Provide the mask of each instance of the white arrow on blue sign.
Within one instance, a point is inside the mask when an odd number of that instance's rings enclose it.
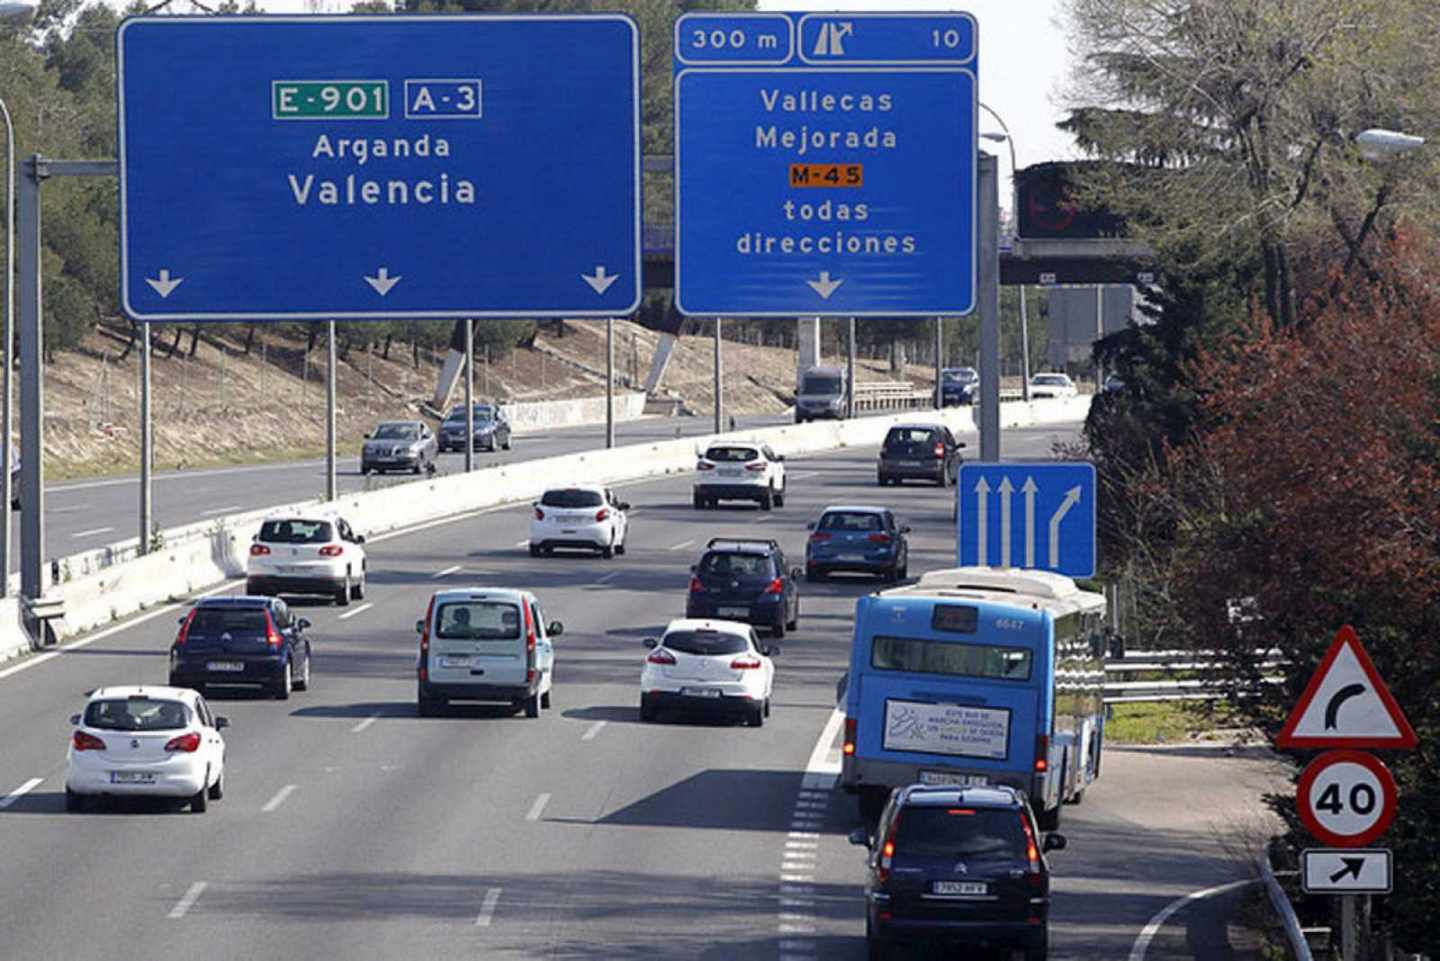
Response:
[[[1096,512],[1094,467],[1088,463],[968,463],[962,465],[957,485],[957,553],[959,565],[1034,568],[1080,578],[1093,577],[1096,565]]]

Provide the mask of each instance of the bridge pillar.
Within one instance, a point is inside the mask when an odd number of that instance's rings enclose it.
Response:
[[[797,386],[799,381],[798,374],[809,367],[819,365],[822,359],[821,348],[821,317],[801,317],[797,319],[798,358],[797,363]]]

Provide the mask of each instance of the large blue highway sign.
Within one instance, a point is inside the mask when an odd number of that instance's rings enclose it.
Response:
[[[683,313],[704,315],[930,315],[967,313],[973,309],[976,289],[977,35],[975,20],[966,14],[687,14],[677,20],[675,36],[676,159],[676,304]]]
[[[1046,570],[1078,578],[1093,577],[1096,566],[1096,488],[1094,466],[1088,463],[970,463],[962,464],[957,485],[958,510],[957,551],[959,565],[1017,567]]]
[[[208,320],[625,315],[640,301],[640,179],[638,30],[626,16],[149,17],[125,20],[118,33],[122,302],[127,314],[145,320]]]

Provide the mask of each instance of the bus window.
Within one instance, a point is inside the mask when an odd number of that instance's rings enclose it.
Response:
[[[962,644],[953,642],[883,636],[875,636],[872,641],[871,666],[879,670],[1013,680],[1028,680],[1031,673],[1032,652],[1027,648],[980,644]]]

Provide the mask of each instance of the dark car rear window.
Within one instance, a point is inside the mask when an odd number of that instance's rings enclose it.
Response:
[[[773,570],[771,559],[766,555],[749,553],[713,552],[706,555],[702,560],[699,568],[702,574],[749,578],[770,578]]]
[[[864,512],[839,512],[833,511],[824,514],[817,525],[817,530],[845,532],[852,531],[863,532],[884,530],[881,515]]]
[[[929,856],[952,858],[1026,860],[1026,838],[1019,811],[990,808],[969,808],[962,805],[957,807],[927,806],[907,806],[899,813],[899,825],[895,842],[897,855]]]
[[[698,655],[726,655],[746,652],[749,648],[748,639],[731,633],[701,630],[703,631],[675,631],[666,635],[663,640],[663,646],[677,652]]]
[[[705,454],[705,459],[716,462],[745,462],[757,459],[760,455],[754,447],[740,447],[716,446],[708,449]]]
[[[919,427],[921,428],[892,428],[885,438],[884,444],[885,448],[908,447],[914,445],[933,445],[940,440],[939,432],[935,429]]]
[[[266,633],[266,611],[262,608],[202,608],[196,609],[189,625],[188,633],[192,635],[205,636],[217,636],[225,633],[249,635]]]
[[[558,489],[545,492],[541,499],[541,505],[559,508],[585,508],[602,506],[604,502],[603,496],[599,492],[587,490],[571,489]]]
[[[461,406],[452,410],[445,419],[445,423],[463,423],[466,418],[465,408]],[[493,419],[494,415],[493,408],[476,406],[474,410],[474,420],[479,421],[487,421]]]
[[[86,726],[99,729],[130,731],[155,731],[179,729],[188,726],[190,716],[188,707],[179,701],[138,697],[96,700],[87,705],[83,721]]]
[[[329,543],[334,537],[331,523],[320,521],[288,520],[264,521],[258,538],[263,542],[300,544],[315,543]]]

